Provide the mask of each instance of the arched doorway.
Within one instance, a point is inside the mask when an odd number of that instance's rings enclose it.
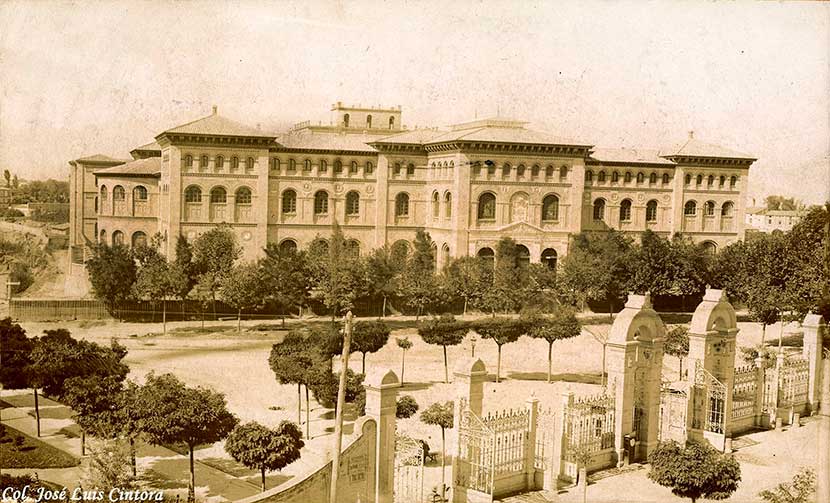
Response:
[[[547,248],[542,252],[541,256],[541,260],[542,264],[546,265],[549,269],[554,270],[556,269],[558,255],[555,249],[551,248]]]
[[[530,262],[530,253],[528,248],[524,245],[518,244],[516,247],[517,253],[516,257],[518,265],[522,267],[527,267]]]

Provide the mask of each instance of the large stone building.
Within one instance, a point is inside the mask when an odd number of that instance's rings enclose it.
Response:
[[[408,130],[401,126],[402,109],[355,107],[333,104],[330,125],[300,123],[284,134],[276,135],[229,120],[217,113],[159,133],[154,142],[132,150],[132,161],[97,155],[71,161],[71,238],[73,263],[81,264],[89,246],[97,241],[133,245],[160,234],[163,251],[172,256],[177,235],[192,239],[221,221],[230,224],[249,258],[255,258],[268,243],[302,248],[329,235],[331,223],[338,220],[352,245],[364,252],[387,243],[412,239],[417,228],[425,228],[436,242],[439,266],[455,255],[492,255],[495,243],[503,236],[511,236],[524,247],[529,261],[553,263],[568,251],[570,237],[579,232],[617,229],[634,233],[650,229],[665,236],[680,232],[714,249],[743,238],[747,175],[755,158],[702,142],[691,135],[676,147],[662,150],[602,149],[527,128],[525,122],[501,118],[478,120],[448,127]]]

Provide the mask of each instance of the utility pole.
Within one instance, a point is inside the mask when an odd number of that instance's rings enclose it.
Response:
[[[350,310],[345,317],[344,340],[341,358],[342,364],[338,389],[337,404],[334,435],[335,437],[335,445],[332,460],[331,485],[330,492],[330,503],[338,503],[337,496],[337,489],[342,441],[343,411],[345,404],[345,390],[348,366],[348,361],[350,350],[350,343],[352,332],[352,326],[353,316]]]

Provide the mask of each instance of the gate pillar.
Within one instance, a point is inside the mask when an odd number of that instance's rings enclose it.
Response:
[[[611,328],[607,345],[608,374],[615,393],[615,448],[618,466],[623,463],[627,448],[626,437],[634,439],[633,459],[628,461],[644,460],[656,446],[659,440],[660,395],[665,325],[652,307],[650,295],[638,295],[630,294],[623,310],[617,315]]]
[[[393,503],[394,494],[394,473],[395,451],[396,415],[396,400],[397,390],[400,384],[396,374],[391,370],[386,369],[370,373],[365,382],[366,396],[366,415],[376,420],[377,424],[377,440],[375,448],[375,458],[376,462],[374,503]]]
[[[807,400],[809,412],[817,412],[819,407],[822,373],[821,368],[823,341],[827,330],[827,326],[824,319],[821,315],[809,313],[802,322],[803,334],[803,357],[808,361],[809,367],[809,379]]]

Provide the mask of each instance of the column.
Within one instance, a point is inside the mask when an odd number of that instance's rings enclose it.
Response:
[[[389,168],[389,160],[386,154],[380,151],[377,161],[375,192],[375,205],[374,240],[373,247],[378,248],[386,244],[387,238],[388,201],[389,197],[388,188]]]
[[[366,414],[377,421],[376,465],[374,503],[393,503],[396,417],[396,400],[397,390],[400,385],[398,378],[392,370],[378,370],[370,374],[365,383],[366,393]]]

